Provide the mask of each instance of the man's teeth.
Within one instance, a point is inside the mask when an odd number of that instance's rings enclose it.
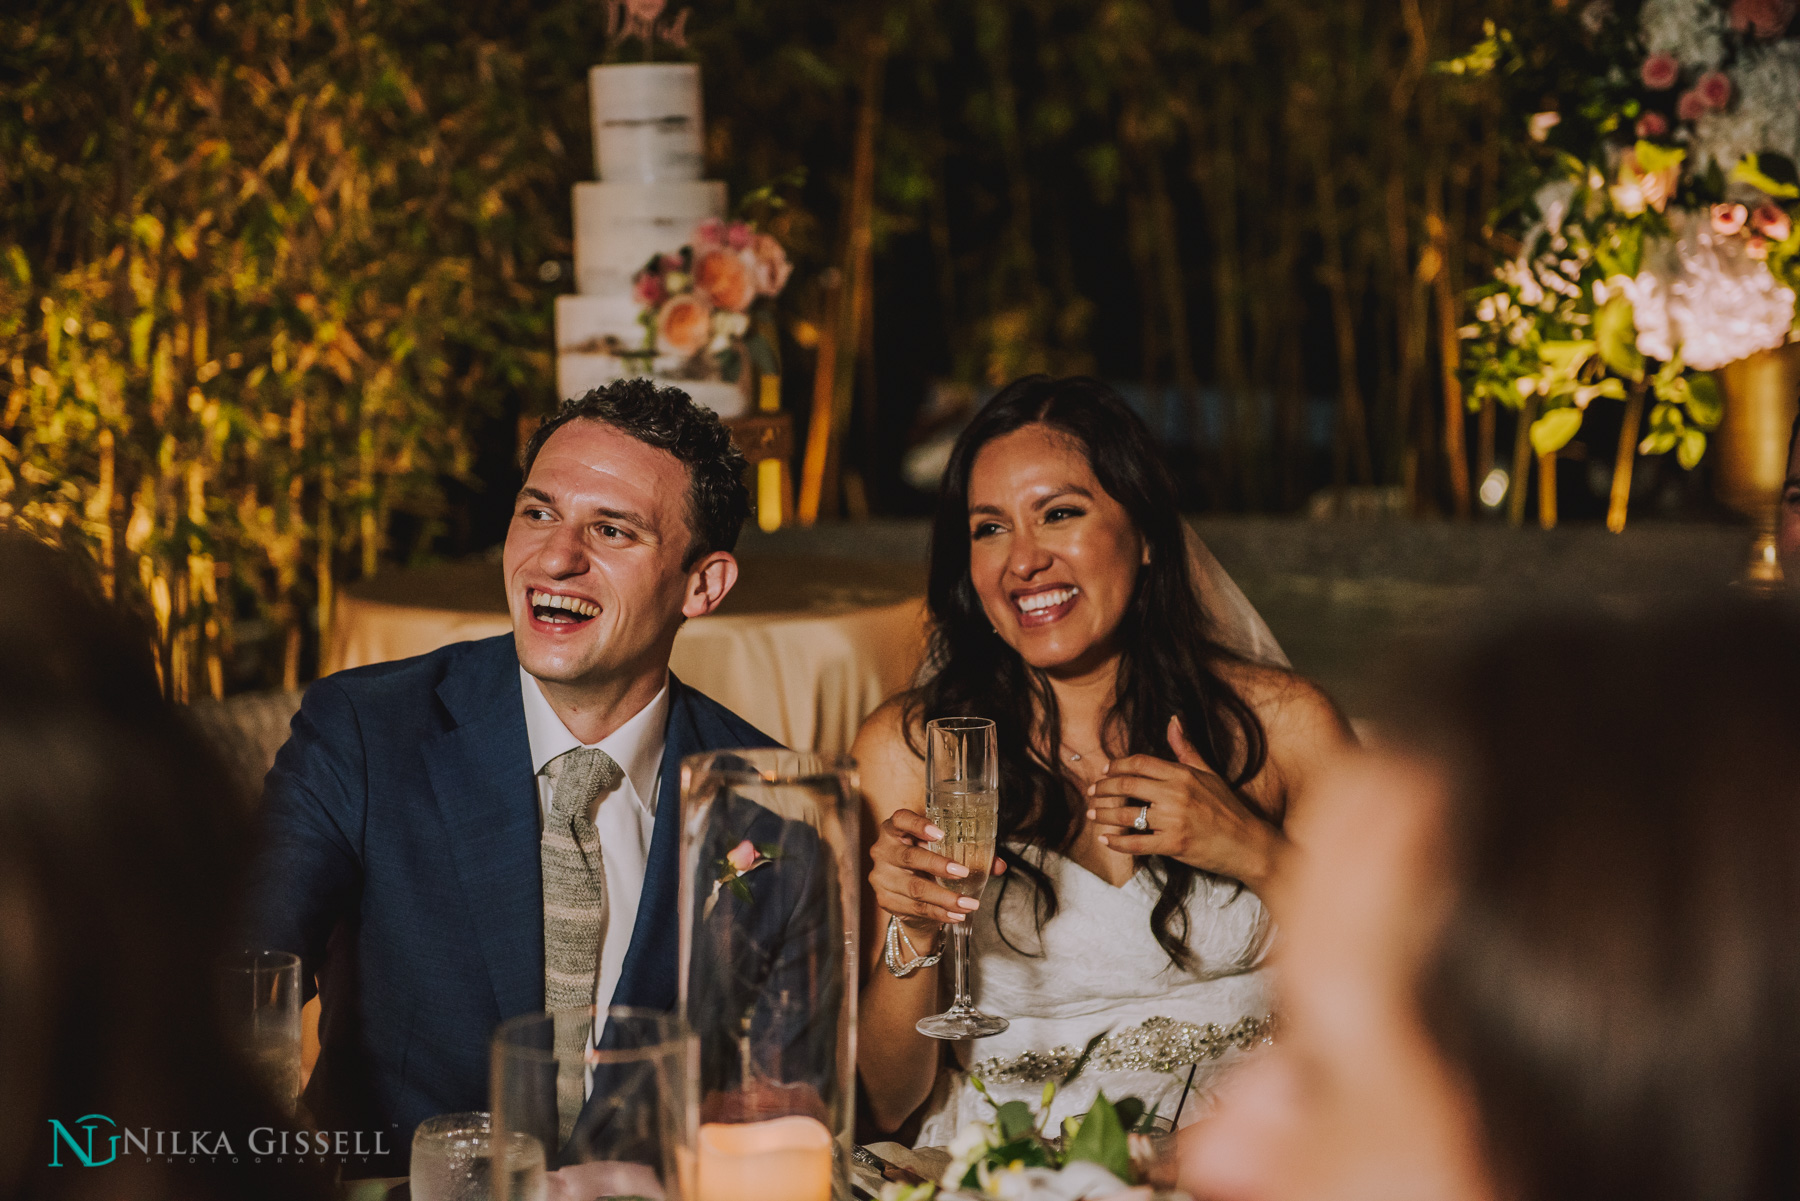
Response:
[[[534,591],[531,600],[534,609],[541,610],[548,609],[565,611],[575,618],[585,619],[598,616],[601,611],[597,605],[578,597]]]
[[[1021,612],[1030,613],[1064,604],[1078,594],[1078,588],[1069,587],[1028,595],[1017,599],[1016,603]]]

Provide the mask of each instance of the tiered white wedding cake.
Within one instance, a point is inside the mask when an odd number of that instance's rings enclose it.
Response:
[[[702,220],[725,217],[728,196],[724,182],[703,180],[703,126],[699,66],[688,62],[605,65],[590,70],[590,95],[598,182],[577,183],[573,190],[575,270],[578,294],[557,297],[555,310],[559,395],[568,399],[614,379],[674,370],[682,356],[622,357],[616,352],[645,344],[641,302],[634,294],[633,275],[655,255],[678,252]],[[722,416],[737,416],[746,408],[746,394],[738,384],[711,380],[679,380],[676,385]]]

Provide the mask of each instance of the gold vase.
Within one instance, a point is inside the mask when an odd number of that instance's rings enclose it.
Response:
[[[1751,518],[1756,534],[1746,575],[1748,582],[1765,586],[1780,582],[1781,571],[1775,550],[1779,500],[1787,471],[1789,441],[1800,391],[1800,343],[1791,343],[1726,364],[1717,374],[1724,396],[1724,418],[1712,438],[1711,453],[1715,458],[1715,492],[1720,501]]]

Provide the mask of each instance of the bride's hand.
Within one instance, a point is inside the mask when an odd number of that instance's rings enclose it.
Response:
[[[880,908],[914,926],[964,921],[968,912],[978,908],[978,900],[961,896],[940,884],[942,878],[968,876],[967,867],[925,849],[922,844],[941,839],[944,833],[915,811],[900,808],[882,823],[871,853],[873,867],[868,877]],[[996,857],[991,874],[998,876],[1004,872],[1004,863]]]
[[[1218,774],[1210,769],[1186,738],[1178,717],[1170,719],[1168,737],[1176,762],[1138,754],[1109,762],[1102,776],[1088,788],[1090,820],[1119,831],[1100,835],[1101,844],[1131,855],[1161,855],[1212,873],[1239,880],[1254,891],[1268,880],[1282,835],[1247,806]],[[1148,830],[1140,833],[1132,827],[1148,803]]]

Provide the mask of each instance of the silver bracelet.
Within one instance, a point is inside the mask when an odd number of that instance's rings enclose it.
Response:
[[[941,960],[943,953],[942,947],[932,955],[921,955],[910,939],[898,916],[890,915],[885,939],[884,962],[891,974],[897,978],[905,978],[920,968],[934,966]],[[912,958],[904,964],[900,958],[900,945],[903,940]]]

